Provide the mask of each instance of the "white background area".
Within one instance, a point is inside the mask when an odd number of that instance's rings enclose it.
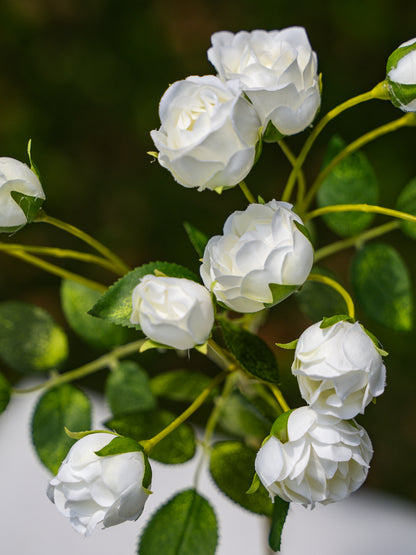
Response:
[[[98,527],[89,538],[82,537],[73,530],[68,519],[62,516],[47,498],[45,491],[50,474],[39,462],[31,444],[29,421],[39,394],[14,396],[7,410],[0,418],[0,554],[8,555],[135,555],[139,533],[156,509],[177,491],[192,487],[196,458],[182,465],[168,466],[152,462],[153,476],[152,489],[154,493],[148,500],[143,514],[137,522],[129,522],[104,530]],[[394,497],[363,488],[343,502],[325,506],[319,506],[312,511],[298,506],[290,508],[282,540],[282,555],[416,555],[416,505]],[[207,472],[203,472],[200,482],[199,492],[210,500],[217,515],[220,539],[216,555],[265,555],[270,553],[267,547],[268,524],[266,519],[248,512],[232,503],[215,488]],[[104,428],[100,424],[108,415],[106,407],[94,400],[94,428]]]

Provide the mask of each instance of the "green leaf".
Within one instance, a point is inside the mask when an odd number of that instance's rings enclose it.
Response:
[[[203,257],[204,251],[209,238],[206,234],[200,231],[191,224],[187,222],[184,222],[183,225],[188,236],[199,257]]]
[[[11,387],[8,381],[3,375],[4,374],[0,374],[0,413],[2,413],[6,408],[9,402],[10,398],[10,393]]]
[[[252,480],[254,471],[254,464],[256,456],[256,451],[249,447],[238,441],[224,441],[215,444],[212,449],[210,463],[210,471],[213,479],[220,490],[233,501],[249,511],[256,513],[265,515],[270,517],[273,511],[273,507],[268,494],[264,487],[260,485],[256,492],[251,494],[245,493],[249,490]]]
[[[22,302],[7,301],[0,304],[0,357],[12,368],[21,372],[29,373],[42,372],[61,366],[68,356],[68,345],[67,338],[61,327],[57,325],[49,314],[41,308]]]
[[[289,508],[289,502],[283,500],[276,495],[274,499],[272,521],[269,537],[269,545],[273,551],[280,551],[281,543],[281,537],[284,525],[287,515]]]
[[[342,314],[347,312],[347,307],[344,299],[338,292],[328,285],[320,282],[307,281],[299,292],[295,296],[296,301],[298,302],[301,309],[312,321],[319,321],[326,317],[335,314]],[[325,268],[314,266],[312,273],[314,273],[329,277],[338,281],[337,277],[330,271]]]
[[[275,383],[278,381],[278,367],[277,362],[273,353],[262,339],[225,319],[221,319],[221,326],[225,342],[228,348],[243,368],[251,374],[263,380]]]
[[[375,320],[393,329],[407,331],[412,330],[413,305],[410,280],[406,266],[398,252],[392,247],[386,244],[368,244],[355,255],[352,266],[352,280],[357,299],[369,316]]]
[[[144,530],[138,548],[138,555],[214,555],[216,550],[218,535],[216,517],[214,511],[208,501],[194,490],[190,489],[179,493],[173,497],[154,514]]]
[[[361,203],[372,204],[377,204],[378,198],[378,185],[377,178],[366,156],[361,152],[356,152],[343,159],[323,182],[317,194],[317,202],[319,207],[341,204],[357,204]],[[369,226],[374,216],[372,213],[346,212],[342,213],[325,214],[323,218],[330,229],[339,235],[345,237],[351,236],[359,233]],[[339,136],[334,136],[329,143],[323,166],[324,167],[338,154],[343,150],[346,144]]]
[[[114,415],[141,410],[155,409],[157,403],[151,390],[147,373],[136,362],[126,360],[118,363],[114,370],[110,373],[106,381],[106,389],[105,387],[106,398]]]
[[[150,274],[154,274],[155,270],[161,272],[167,276],[172,277],[184,278],[199,282],[198,278],[193,272],[182,266],[173,263],[161,262],[151,262],[133,270],[121,278],[108,289],[89,312],[92,315],[109,321],[119,325],[140,329],[140,325],[133,325],[130,321],[132,309],[132,291],[144,276]]]
[[[258,408],[244,396],[238,392],[233,392],[224,404],[221,411],[218,423],[222,430],[232,435],[243,438],[253,437],[260,440],[269,433],[270,428],[272,421],[262,414]]]
[[[147,411],[138,411],[113,418],[105,423],[108,428],[124,436],[129,437],[137,441],[151,438],[157,434],[175,419],[175,415],[165,410],[149,410]],[[196,447],[194,434],[192,428],[186,424],[182,424],[166,437],[157,444],[150,452],[149,456],[153,459],[166,464],[179,464],[191,459],[194,456]]]
[[[71,385],[66,384],[48,391],[40,398],[35,409],[32,420],[32,440],[37,453],[43,464],[55,474],[74,442],[65,432],[65,427],[72,430],[85,430],[91,428],[91,409],[88,397],[78,389]]]
[[[401,192],[398,198],[397,203],[397,210],[416,216],[416,178],[412,179]],[[413,239],[416,239],[416,223],[411,222],[403,220],[400,220],[401,230]]]
[[[90,345],[99,349],[110,350],[128,340],[128,330],[114,324],[91,316],[88,312],[98,300],[102,294],[80,283],[68,280],[63,280],[61,286],[61,297],[62,307],[66,318],[69,324],[76,334],[83,340]]]
[[[150,388],[154,395],[174,401],[185,402],[191,402],[210,384],[211,380],[208,376],[191,370],[183,369],[178,369],[157,375],[150,380]],[[212,397],[217,393],[213,392]]]
[[[354,323],[355,321],[354,319],[347,314],[339,314],[331,317],[324,317],[320,326],[318,326],[322,329],[325,329],[332,326],[337,323],[341,321],[345,321],[350,323]]]

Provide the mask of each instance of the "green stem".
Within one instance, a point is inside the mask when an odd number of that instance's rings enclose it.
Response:
[[[296,203],[300,204],[304,197],[306,188],[306,184],[303,172],[300,168],[297,175],[298,186]],[[296,163],[296,158],[295,156],[283,140],[279,140],[278,144],[282,151],[293,167]],[[290,194],[289,198],[281,200],[290,200]]]
[[[51,256],[59,258],[69,258],[98,265],[111,271],[115,271],[114,265],[105,258],[87,253],[71,250],[51,247],[27,245],[15,243],[0,243],[0,250],[6,251],[13,250],[17,250],[31,253],[42,254],[46,256]]]
[[[22,251],[16,250],[9,250],[6,252],[10,255],[23,260],[48,272],[59,277],[74,281],[93,289],[102,293],[106,291],[107,287],[102,284],[84,277],[78,274],[69,271],[65,269]]]
[[[343,297],[347,307],[348,314],[351,318],[355,319],[355,310],[353,301],[351,297],[347,291],[336,281],[326,276],[318,274],[311,273],[308,277],[307,281],[313,281],[323,283],[331,287],[339,293]]]
[[[47,223],[65,231],[81,240],[92,247],[112,263],[115,270],[122,276],[130,270],[128,266],[115,254],[101,243],[85,232],[70,224],[48,215],[42,210],[35,219],[34,222],[40,222]]]
[[[412,126],[416,125],[416,115],[413,113],[408,113],[398,119],[381,126],[365,134],[348,145],[336,156],[328,164],[320,173],[312,185],[303,202],[300,212],[306,211],[323,182],[339,162],[368,143],[386,134],[397,130],[405,126]]]
[[[290,410],[290,408],[285,399],[280,389],[274,384],[269,383],[267,384],[278,402],[283,412]]]
[[[250,204],[251,203],[255,203],[257,202],[255,198],[249,189],[247,185],[244,181],[239,182],[239,186],[244,195]]]
[[[217,375],[185,411],[181,414],[159,433],[149,440],[144,440],[140,442],[147,453],[158,443],[183,423],[197,410],[198,410],[211,393],[226,377],[230,373],[226,370]]]
[[[146,339],[141,339],[136,341],[117,347],[110,352],[102,356],[97,359],[78,368],[53,377],[42,384],[25,389],[12,389],[12,393],[19,394],[24,394],[43,389],[49,389],[81,378],[111,365],[114,361],[134,353],[138,353],[141,346]]]
[[[290,175],[284,191],[283,193],[282,200],[288,200],[291,196],[296,180],[298,173],[302,167],[305,160],[313,144],[318,136],[327,124],[344,111],[366,101],[374,99],[389,99],[389,97],[385,80],[371,90],[367,92],[354,97],[346,101],[333,109],[324,116],[317,124],[312,131],[305,143],[298,157]]]
[[[369,213],[377,213],[416,223],[416,216],[396,210],[382,207],[376,205],[360,204],[340,204],[338,205],[333,205],[320,208],[312,211],[305,215],[304,220],[306,221],[328,213],[341,212],[353,212],[355,211]]]
[[[400,227],[400,223],[396,220],[368,230],[358,235],[342,240],[333,243],[319,249],[315,253],[314,262],[318,262],[318,261],[344,249],[362,244],[367,241],[392,231]]]

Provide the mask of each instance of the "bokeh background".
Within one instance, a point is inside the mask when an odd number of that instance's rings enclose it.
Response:
[[[0,0],[0,155],[25,160],[27,140],[32,138],[32,155],[40,171],[47,198],[44,209],[51,215],[77,225],[111,247],[133,267],[151,260],[166,260],[198,268],[198,260],[184,233],[182,221],[189,220],[210,235],[219,233],[226,216],[235,209],[243,209],[247,203],[238,188],[220,195],[181,188],[146,152],[154,148],[148,132],[158,126],[158,101],[169,84],[190,75],[214,73],[206,57],[212,33],[219,30],[278,29],[293,25],[305,26],[323,74],[323,113],[344,100],[369,89],[384,78],[386,58],[401,43],[415,36],[416,2],[395,0],[298,1],[274,0],[175,0]],[[416,454],[416,393],[414,332],[394,332],[362,316],[362,322],[379,337],[389,353],[387,392],[358,421],[368,429],[376,451],[367,484],[416,500],[414,465]],[[393,205],[401,188],[416,175],[415,149],[416,137],[414,127],[383,138],[364,148],[378,175],[381,189],[380,205]],[[48,309],[61,324],[66,326],[59,304],[59,280],[0,253],[0,299],[27,300]],[[335,129],[348,141],[400,115],[388,102],[375,101],[346,112],[322,134],[306,165],[306,176],[313,177],[319,169],[326,143]],[[268,199],[280,197],[290,167],[275,145],[266,145],[261,159],[247,179],[252,191]],[[271,345],[295,338],[311,322],[301,314],[292,298],[275,308],[260,333]],[[10,240],[26,243],[79,248],[78,241],[43,224],[32,224]],[[412,280],[416,284],[416,244],[396,230],[388,239],[408,262]],[[290,354],[278,352],[283,384],[292,407],[301,404],[290,370]],[[348,286],[351,250],[324,261]],[[68,369],[97,356],[79,344],[68,329],[72,349]],[[110,284],[113,276],[72,263],[68,267]],[[336,238],[321,224],[318,228],[320,246]],[[300,149],[305,135],[298,135],[287,142],[295,152]],[[7,369],[3,369],[13,381],[18,377]]]

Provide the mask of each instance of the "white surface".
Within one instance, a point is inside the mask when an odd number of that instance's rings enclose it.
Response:
[[[102,555],[135,554],[139,532],[159,505],[164,502],[176,491],[192,487],[196,459],[183,465],[166,466],[152,462],[154,494],[149,498],[142,516],[136,523],[129,522],[106,530],[96,529],[90,538],[85,539],[74,531],[66,518],[61,515],[47,498],[45,492],[49,474],[39,462],[30,444],[29,422],[38,395],[15,396],[5,413],[0,416],[0,488],[1,494],[0,517],[0,552],[6,555]],[[364,490],[339,503],[317,508],[312,511],[299,506],[291,507],[282,541],[282,555],[414,555],[416,551],[416,505],[383,494]],[[219,523],[220,544],[216,555],[266,555],[267,520],[237,507],[215,489],[206,471],[200,479],[200,493],[208,498],[215,509]],[[105,408],[96,402],[95,427],[107,416]]]

